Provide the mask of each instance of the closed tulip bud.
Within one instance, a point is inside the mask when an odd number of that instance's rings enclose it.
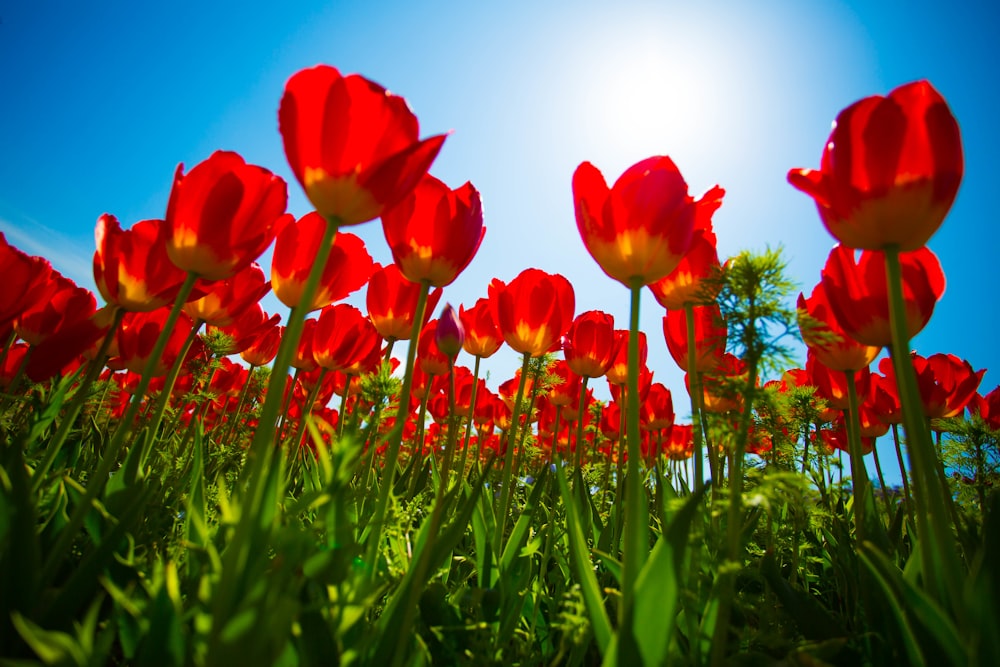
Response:
[[[446,304],[437,325],[436,332],[436,342],[440,351],[452,360],[456,358],[462,348],[465,338],[463,325],[457,313],[450,304]]]

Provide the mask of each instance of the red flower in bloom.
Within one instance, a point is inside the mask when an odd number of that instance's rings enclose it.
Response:
[[[567,331],[573,319],[575,304],[575,294],[569,281],[560,274],[550,274],[535,268],[528,268],[523,271],[507,285],[495,278],[489,286],[489,298],[495,321],[508,345],[517,352],[537,357],[556,348],[562,335]]]
[[[888,376],[877,373],[872,373],[868,395],[866,401],[872,408],[877,417],[884,423],[888,425],[895,424],[901,424],[903,420],[902,410],[894,375]],[[883,371],[888,367],[891,373],[892,363],[891,358],[887,357],[880,362],[879,368]]]
[[[814,289],[811,295],[807,300],[801,292],[797,302],[799,326],[804,342],[823,364],[831,369],[841,371],[854,371],[868,367],[882,349],[878,346],[867,346],[857,342],[845,332],[835,317],[828,300],[824,284],[820,283]]]
[[[696,371],[707,372],[717,365],[726,346],[727,336],[727,329],[718,304],[695,306],[692,310],[694,321],[696,360]],[[686,310],[668,311],[663,320],[663,331],[668,350],[679,367],[686,372],[691,372],[688,362],[688,336]]]
[[[11,381],[18,375],[28,353],[29,347],[26,343],[17,343],[9,347],[0,364],[0,389],[5,390],[9,389]]]
[[[716,237],[712,229],[711,216],[721,203],[721,198],[724,192],[721,188],[714,188],[703,200],[703,204],[698,207],[695,227],[689,249],[674,270],[664,278],[648,285],[660,305],[669,310],[681,310],[688,304],[706,304],[714,301],[722,284],[718,282],[714,283],[709,280],[721,267],[716,248],[717,242]],[[709,196],[716,197],[714,207]]]
[[[614,330],[614,345],[615,354],[605,374],[609,384],[623,386],[627,383],[629,336],[629,330]],[[648,347],[645,332],[638,331],[638,344],[639,368],[645,368],[648,355]]]
[[[367,288],[366,303],[369,316],[379,334],[387,340],[409,340],[412,332],[413,322],[421,286],[406,279],[394,263],[383,267],[375,263]],[[442,294],[442,289],[438,288],[429,292],[425,310],[424,325],[433,312]]]
[[[37,345],[64,327],[69,327],[89,318],[96,312],[96,301],[90,290],[78,286],[71,280],[54,271],[49,274],[50,286],[46,298],[37,302],[23,312],[15,322],[15,330],[18,336],[30,344]]]
[[[618,441],[621,436],[621,410],[620,405],[616,402],[610,402],[604,408],[601,413],[600,428],[602,435],[606,438],[613,441]]]
[[[142,373],[146,365],[169,314],[168,307],[145,313],[130,313],[125,316],[117,335],[120,359],[125,368],[135,373]],[[182,312],[171,332],[165,349],[154,368],[152,376],[157,377],[165,376],[173,365],[193,327],[193,321]],[[201,353],[200,339],[196,339],[189,349],[185,359],[190,359]]]
[[[978,416],[983,419],[990,429],[995,431],[1000,429],[1000,386],[993,390],[984,396],[978,393],[974,394],[968,405],[970,414]]]
[[[649,391],[652,384],[653,373],[644,364],[640,364],[638,372],[638,390],[640,403],[646,400]],[[624,402],[624,397],[625,383],[611,383],[609,379],[609,390],[614,401],[619,401]]]
[[[952,417],[961,414],[978,389],[986,369],[974,371],[970,363],[951,354],[938,353],[926,358],[911,352],[911,358],[917,377],[919,391],[926,416],[931,419]]]
[[[266,282],[263,270],[255,261],[242,269],[230,278],[212,283],[207,286],[208,293],[199,299],[190,301],[184,305],[184,311],[196,321],[200,321],[216,326],[227,326],[233,323],[241,316],[252,309],[271,289],[271,282]]]
[[[644,430],[653,431],[673,427],[675,416],[672,401],[672,395],[669,389],[661,383],[657,382],[651,385],[645,400],[642,404],[640,413],[641,425]]]
[[[249,364],[253,366],[263,366],[271,362],[276,356],[280,342],[284,334],[285,327],[277,325],[263,333],[246,348],[239,353],[242,359]]]
[[[326,369],[335,371],[339,370],[351,374],[362,374],[378,363],[381,349],[381,339],[371,322],[358,308],[347,304],[336,304],[322,308],[314,330],[312,353],[317,364]]]
[[[314,342],[314,337],[316,328],[317,320],[313,318],[304,319],[303,328],[294,355],[290,361],[290,365],[297,370],[305,372],[310,372],[316,369],[318,365],[313,354]]]
[[[721,413],[741,409],[743,405],[743,397],[737,393],[737,387],[745,382],[745,378],[739,378],[747,373],[746,363],[731,353],[723,353],[719,359],[719,363],[705,374],[703,381],[703,398],[702,407],[706,412]],[[685,383],[688,384],[688,376],[685,374]]]
[[[789,183],[815,199],[822,221],[832,235],[847,247],[875,250],[896,246],[903,252],[923,247],[943,221],[955,198],[963,173],[962,145],[958,125],[941,95],[925,80],[898,87],[886,97],[874,96],[858,101],[839,114],[824,150],[820,170],[792,169],[788,175]]]
[[[450,367],[448,356],[438,348],[437,339],[438,320],[431,320],[421,331],[418,341],[417,354],[419,367],[428,375],[446,375]]]
[[[240,155],[232,152],[218,151],[183,175],[183,164],[178,166],[168,205],[165,224],[167,253],[171,261],[181,269],[210,281],[226,279],[258,258],[271,244],[276,234],[291,218],[285,212],[287,201],[287,189],[284,181],[264,168],[247,164]]]
[[[147,312],[172,304],[186,277],[186,273],[175,266],[168,256],[163,232],[165,223],[160,220],[145,220],[135,223],[129,230],[122,230],[117,219],[110,214],[103,214],[98,219],[95,231],[96,250],[93,259],[93,269],[96,286],[106,302],[132,312]]]
[[[277,237],[271,265],[271,281],[276,296],[289,308],[298,306],[316,254],[316,249],[323,237],[327,223],[318,213],[312,212],[302,217],[297,223],[287,225]],[[316,310],[344,298],[364,286],[374,270],[374,264],[362,240],[351,233],[338,233],[331,250],[309,309]]]
[[[258,303],[253,303],[240,313],[233,322],[223,327],[212,325],[206,326],[206,333],[217,333],[225,334],[228,338],[229,344],[221,350],[222,354],[237,354],[243,352],[261,337],[278,326],[280,319],[280,315],[276,314],[269,317]]]
[[[629,287],[635,282],[645,285],[658,281],[673,271],[688,250],[700,206],[714,211],[721,202],[722,191],[716,188],[697,203],[689,194],[687,185],[673,161],[667,156],[655,156],[633,165],[609,188],[601,172],[589,162],[582,163],[574,173],[572,184],[578,230],[587,249],[607,275]]]
[[[564,360],[558,360],[549,365],[547,372],[553,379],[554,383],[549,389],[547,399],[552,405],[557,407],[570,406],[578,406],[581,383],[581,377],[573,372]]]
[[[384,234],[395,263],[406,278],[417,283],[425,281],[436,288],[450,285],[470,262],[477,251],[485,234],[480,193],[468,182],[454,191],[433,176],[425,175],[416,188],[397,205],[387,210],[382,216]]]
[[[489,298],[480,298],[471,309],[466,310],[460,305],[459,314],[465,333],[463,347],[467,353],[484,358],[492,356],[500,347],[503,343],[503,337],[496,324]]]
[[[845,332],[859,343],[887,347],[891,344],[891,337],[884,253],[880,251],[862,251],[858,260],[853,249],[838,245],[831,252],[822,273],[822,281],[830,308]],[[921,331],[930,319],[936,303],[944,293],[945,279],[939,260],[927,247],[899,254],[906,312],[907,336],[911,338]]]
[[[380,216],[384,209],[397,203],[415,187],[437,156],[446,136],[442,135],[418,141],[418,122],[403,98],[358,75],[343,76],[333,67],[322,65],[297,72],[288,81],[279,107],[279,126],[288,162],[310,201],[321,215],[341,226],[362,223]]]
[[[848,386],[845,372],[833,370],[823,364],[810,348],[807,357],[806,370],[809,374],[816,389],[817,395],[826,400],[830,406],[842,410],[848,410]],[[860,400],[868,390],[871,374],[869,369],[866,367],[854,373],[857,392]]]
[[[0,329],[11,323],[27,309],[39,301],[44,301],[53,289],[49,279],[52,269],[48,261],[38,257],[31,257],[7,243],[5,236],[0,232],[0,268],[3,272],[4,287],[0,292]]]
[[[620,341],[628,335],[618,336],[614,328],[614,318],[609,314],[595,310],[586,312],[576,317],[563,339],[562,347],[567,366],[578,375],[593,378],[604,376],[618,357]]]
[[[686,460],[693,455],[693,426],[689,424],[676,424],[671,428],[670,440],[664,444],[664,452],[671,460],[678,461]]]

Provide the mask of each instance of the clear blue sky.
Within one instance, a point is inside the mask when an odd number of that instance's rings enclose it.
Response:
[[[570,183],[576,165],[589,159],[612,181],[629,165],[656,153],[673,157],[696,196],[718,182],[728,193],[715,221],[721,255],[781,244],[803,292],[812,290],[832,243],[808,198],[785,183],[789,167],[816,167],[834,115],[856,99],[927,77],[947,99],[962,129],[967,172],[952,213],[929,244],[943,263],[949,286],[931,321],[913,345],[920,353],[951,352],[987,369],[984,391],[1000,383],[1000,354],[992,339],[999,323],[996,288],[1000,276],[993,190],[1000,137],[997,132],[1000,11],[988,3],[782,1],[608,2],[356,2],[89,3],[41,0],[0,5],[0,229],[21,249],[46,256],[64,273],[89,287],[94,223],[102,212],[114,213],[127,226],[142,218],[163,217],[175,164],[192,166],[218,148],[234,150],[289,181],[290,211],[300,217],[310,209],[285,161],[275,118],[284,83],[295,70],[322,62],[362,74],[405,96],[421,121],[423,135],[453,130],[431,172],[454,187],[470,179],[483,194],[487,233],[478,255],[441,301],[471,305],[494,276],[508,281],[528,265],[565,274],[576,287],[577,311],[603,309],[627,326],[627,292],[604,275],[586,252],[575,228]],[[682,376],[668,356],[661,331],[662,310],[647,292],[642,303],[642,326],[650,340],[649,366],[674,393],[679,414],[686,404]],[[355,229],[378,262],[392,261],[377,221]],[[487,364],[493,389],[518,366],[516,357],[506,349]]]

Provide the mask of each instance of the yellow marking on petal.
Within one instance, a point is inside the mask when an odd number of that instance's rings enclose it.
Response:
[[[306,167],[304,171],[303,184],[307,196],[320,214],[327,218],[338,218],[342,224],[356,224],[370,220],[381,214],[382,207],[372,194],[358,183],[358,172],[338,176],[329,174],[321,168]]]

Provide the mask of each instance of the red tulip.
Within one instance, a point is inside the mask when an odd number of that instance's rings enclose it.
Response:
[[[849,410],[847,381],[845,372],[833,370],[822,363],[811,348],[807,355],[806,371],[810,374],[818,396],[826,400],[830,406],[841,410]],[[856,388],[859,398],[864,396],[868,389],[871,374],[869,369],[866,367],[854,373]]]
[[[444,287],[452,283],[470,262],[477,251],[485,234],[481,199],[478,191],[468,182],[454,191],[433,176],[425,175],[415,189],[398,204],[387,210],[382,216],[384,234],[395,263],[406,278],[415,283],[425,282],[435,287]]]
[[[723,413],[742,409],[744,404],[743,397],[736,392],[735,382],[745,383],[745,378],[737,380],[741,376],[746,376],[747,370],[745,362],[731,353],[723,353],[720,357],[717,365],[705,373],[702,384],[703,390],[703,396],[702,407],[704,411],[712,413]],[[689,377],[685,375],[686,385]]]
[[[465,333],[463,347],[467,353],[484,358],[492,356],[504,342],[503,337],[496,324],[489,298],[480,298],[471,309],[466,310],[460,305],[459,314]]]
[[[7,243],[5,236],[0,232],[0,269],[3,273],[4,288],[0,292],[0,329],[10,324],[26,310],[37,302],[46,300],[53,289],[49,279],[52,269],[49,262],[39,257],[31,257]]]
[[[915,250],[924,246],[943,221],[955,198],[963,173],[962,145],[958,125],[941,95],[925,80],[895,88],[887,97],[875,96],[858,101],[839,114],[823,153],[820,170],[794,169],[788,173],[788,182],[815,199],[822,221],[832,235],[847,247],[875,250],[896,246],[901,251]]]
[[[439,320],[431,320],[421,331],[418,341],[417,354],[418,364],[425,374],[434,376],[447,374],[450,368],[448,356],[437,345],[437,331],[439,324]]]
[[[709,371],[717,365],[726,346],[727,330],[718,305],[696,306],[692,308],[695,333],[696,369],[699,373]],[[663,331],[668,350],[679,367],[686,372],[691,372],[688,362],[688,343],[687,316],[684,310],[668,312],[663,319]]]
[[[147,313],[128,313],[124,318],[117,335],[121,363],[129,370],[135,373],[143,372],[169,314],[169,308],[163,308]],[[181,312],[176,324],[171,331],[165,350],[157,361],[152,373],[153,377],[165,376],[176,360],[193,326],[191,318]],[[200,339],[195,339],[185,358],[190,359],[200,353]]]
[[[857,342],[845,332],[835,317],[828,301],[828,293],[823,283],[819,283],[807,300],[801,292],[798,299],[798,318],[803,340],[810,349],[824,365],[831,369],[839,371],[855,371],[868,367],[881,350],[881,346],[867,346]]]
[[[263,366],[269,363],[276,357],[281,340],[284,335],[285,328],[282,326],[277,326],[266,331],[246,348],[239,353],[242,359],[247,363],[253,366]]]
[[[280,315],[276,314],[269,317],[258,303],[254,303],[249,306],[231,323],[222,327],[211,325],[206,326],[206,333],[210,334],[217,332],[227,336],[229,344],[221,353],[225,354],[239,354],[246,350],[263,336],[278,327],[280,320]]]
[[[418,122],[403,98],[358,75],[343,76],[333,67],[323,65],[298,71],[288,81],[279,107],[279,126],[288,162],[310,201],[319,213],[339,226],[358,224],[379,217],[386,208],[398,202],[414,188],[431,165],[445,138],[444,134],[418,142]]]
[[[313,352],[314,346],[314,337],[317,321],[313,318],[304,319],[302,332],[296,347],[296,349],[290,362],[290,366],[300,371],[307,372],[311,372],[316,369],[318,365],[315,360]],[[287,335],[287,329],[284,333]]]
[[[304,215],[297,223],[287,225],[277,237],[271,267],[271,281],[276,297],[290,308],[300,305],[303,290],[315,259],[316,248],[323,238],[327,223],[317,212]],[[362,240],[351,233],[338,233],[309,308],[311,312],[346,297],[366,284],[374,269],[374,264]]]
[[[394,263],[383,267],[375,263],[373,272],[368,282],[366,297],[366,303],[369,316],[377,331],[386,340],[409,340],[412,332],[418,298],[421,287],[405,278]],[[438,288],[429,292],[425,309],[424,325],[436,307],[443,290]]]
[[[211,283],[206,288],[208,293],[199,299],[190,301],[183,306],[184,311],[196,321],[200,321],[216,326],[227,326],[233,323],[241,316],[252,309],[271,289],[271,282],[265,282],[265,277],[261,268],[256,262],[252,263],[229,278]]]
[[[93,260],[93,268],[96,286],[106,302],[131,312],[149,312],[173,303],[186,277],[186,273],[175,266],[168,256],[164,237],[165,223],[160,220],[145,220],[135,223],[129,230],[122,230],[117,219],[108,213],[98,217],[95,233],[96,250]]]
[[[621,339],[614,330],[614,318],[609,314],[595,310],[580,314],[572,323],[563,340],[562,347],[566,362],[570,369],[578,375],[593,378],[604,376],[618,357]]]
[[[605,374],[610,385],[624,386],[627,382],[628,370],[629,330],[615,330],[614,335],[614,345],[615,354]],[[638,340],[639,368],[645,368],[648,354],[648,346],[645,332],[638,331]]]
[[[553,382],[549,389],[547,396],[548,401],[557,408],[568,406],[578,406],[582,378],[573,372],[565,361],[558,360],[549,365],[547,372]]]
[[[78,286],[71,280],[54,271],[49,274],[50,285],[47,289],[48,295],[24,311],[15,322],[15,330],[20,338],[33,345],[37,345],[64,327],[70,327],[91,317],[96,311],[96,300],[90,290]]]
[[[642,404],[640,415],[642,429],[648,431],[655,431],[673,427],[675,416],[673,408],[671,392],[666,386],[658,382],[652,384],[645,400]]]
[[[984,421],[991,430],[995,431],[1000,430],[1000,386],[993,390],[984,396],[978,393],[974,394],[968,405],[970,414],[978,416]]]
[[[888,347],[891,343],[891,337],[884,253],[880,251],[862,251],[858,260],[853,249],[838,245],[831,252],[822,273],[822,281],[830,308],[847,335],[862,344]],[[925,327],[945,289],[945,278],[938,259],[927,247],[899,254],[903,287],[908,338],[912,338]]]
[[[528,268],[523,271],[507,285],[495,278],[489,286],[489,298],[496,323],[508,345],[517,352],[534,356],[539,356],[556,348],[561,337],[572,323],[575,305],[575,296],[572,286],[566,278],[559,274],[549,274],[536,268]]]
[[[283,180],[264,168],[247,164],[240,155],[232,152],[218,151],[183,175],[183,164],[178,166],[168,205],[165,224],[167,253],[173,263],[182,270],[211,281],[229,278],[255,260],[270,246],[276,235],[291,218],[285,214],[287,202],[287,188]]]
[[[716,247],[716,237],[711,228],[710,214],[715,210],[710,206],[706,205],[699,207],[700,218],[708,218],[705,226],[699,227],[697,222],[692,238],[690,248],[673,271],[665,277],[649,285],[650,290],[660,305],[669,310],[681,310],[688,304],[696,305],[712,303],[717,295],[722,283],[714,284],[710,280],[721,268]],[[721,204],[721,189],[715,189],[719,194]]]
[[[369,319],[356,307],[346,304],[336,304],[322,308],[314,330],[312,351],[315,362],[321,367],[334,371],[343,371],[348,374],[359,375],[377,365],[381,350],[381,338]]]
[[[894,375],[887,376],[877,373],[872,373],[867,402],[872,408],[878,418],[886,425],[899,424],[903,422],[902,410]],[[887,367],[892,374],[892,363],[890,358],[884,358],[879,364],[879,368],[883,373]]]
[[[911,358],[917,377],[918,387],[926,416],[931,419],[952,417],[961,414],[977,390],[985,373],[985,369],[974,371],[970,363],[951,354],[938,353],[926,358],[911,352]]]
[[[689,424],[676,424],[671,428],[670,440],[664,444],[665,453],[671,460],[680,461],[690,458],[693,454],[693,426]]]
[[[658,281],[674,270],[689,248],[697,217],[710,214],[720,205],[723,190],[715,188],[697,203],[689,194],[687,185],[676,166],[669,157],[655,156],[633,165],[609,188],[601,172],[589,162],[582,163],[574,173],[572,185],[578,229],[586,248],[608,276],[630,287],[636,282],[645,285]]]

